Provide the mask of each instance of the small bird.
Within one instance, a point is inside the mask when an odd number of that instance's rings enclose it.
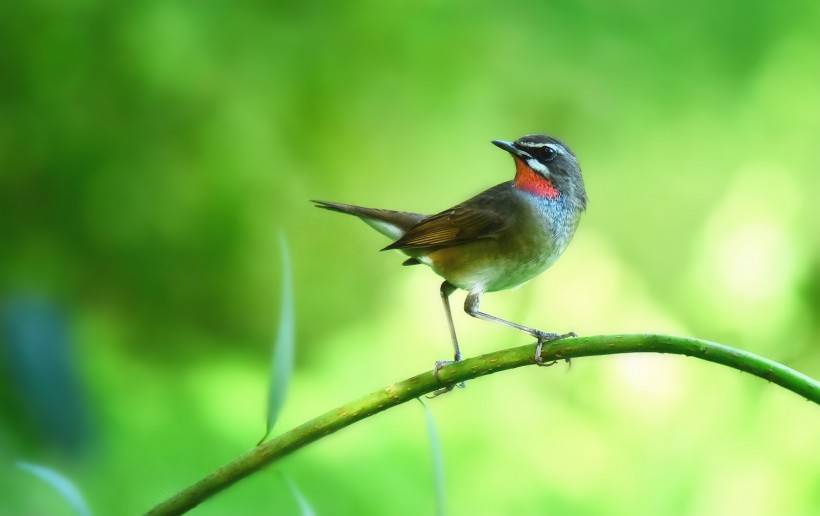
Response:
[[[549,136],[535,134],[524,136],[513,142],[497,140],[491,142],[512,155],[516,169],[515,179],[497,185],[451,208],[434,215],[368,208],[326,201],[313,201],[318,207],[354,215],[394,241],[382,250],[399,250],[409,256],[404,265],[425,264],[445,280],[440,286],[440,294],[449,327],[454,353],[454,361],[438,361],[434,370],[437,378],[441,367],[462,359],[448,297],[457,289],[468,291],[463,309],[471,316],[505,325],[535,337],[537,344],[534,360],[539,365],[544,365],[541,357],[542,343],[575,335],[572,331],[562,335],[540,331],[480,311],[480,300],[484,293],[514,288],[534,278],[553,264],[567,247],[587,206],[587,197],[578,159],[566,144]],[[435,394],[452,390],[451,384]]]

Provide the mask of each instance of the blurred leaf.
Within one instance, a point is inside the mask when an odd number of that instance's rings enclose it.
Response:
[[[90,512],[86,503],[82,495],[75,485],[67,478],[54,470],[41,466],[25,462],[17,462],[18,467],[30,473],[44,481],[56,490],[70,505],[79,516],[90,516]]]
[[[436,496],[436,514],[442,516],[446,513],[445,508],[445,491],[444,480],[443,459],[440,442],[432,413],[422,398],[417,398],[424,408],[427,430],[430,441]]]
[[[65,306],[53,298],[31,292],[16,292],[0,303],[0,360],[5,362],[0,368],[0,375],[8,388],[19,394],[14,401],[15,410],[19,407],[18,422],[12,430],[18,433],[31,435],[44,444],[68,453],[81,453],[89,439],[86,400],[75,365],[76,349],[73,345],[69,318]]]
[[[315,516],[315,512],[312,507],[302,493],[290,479],[282,473],[280,473],[283,480],[291,492],[300,509],[300,514],[303,516]]]
[[[278,330],[272,355],[271,372],[271,378],[268,401],[268,411],[266,432],[257,444],[261,444],[271,433],[285,400],[293,368],[295,332],[292,278],[292,274],[287,244],[284,235],[280,233],[280,240],[282,259],[283,278],[279,318]]]

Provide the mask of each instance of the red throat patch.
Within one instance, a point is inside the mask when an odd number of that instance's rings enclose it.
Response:
[[[537,196],[552,199],[557,199],[560,193],[552,182],[534,171],[522,160],[514,156],[516,167],[516,174],[514,182],[516,188],[533,194]]]

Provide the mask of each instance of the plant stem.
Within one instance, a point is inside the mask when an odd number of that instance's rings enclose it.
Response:
[[[215,494],[282,457],[342,428],[380,412],[441,388],[431,370],[388,386],[330,411],[256,447],[153,508],[147,515],[175,515],[184,513]],[[757,376],[798,394],[820,405],[820,383],[783,365],[735,348],[697,339],[653,334],[634,334],[585,337],[565,339],[545,344],[542,354],[544,361],[621,353],[652,352],[685,355],[720,364]],[[505,370],[534,364],[534,345],[527,345],[503,350],[458,362],[441,369],[439,376],[444,384],[452,384]]]

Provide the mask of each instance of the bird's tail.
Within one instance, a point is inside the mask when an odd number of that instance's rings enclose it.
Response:
[[[315,206],[333,211],[354,215],[358,217],[379,232],[394,240],[397,240],[420,221],[428,217],[427,215],[421,214],[388,210],[368,208],[333,202],[314,200]]]

